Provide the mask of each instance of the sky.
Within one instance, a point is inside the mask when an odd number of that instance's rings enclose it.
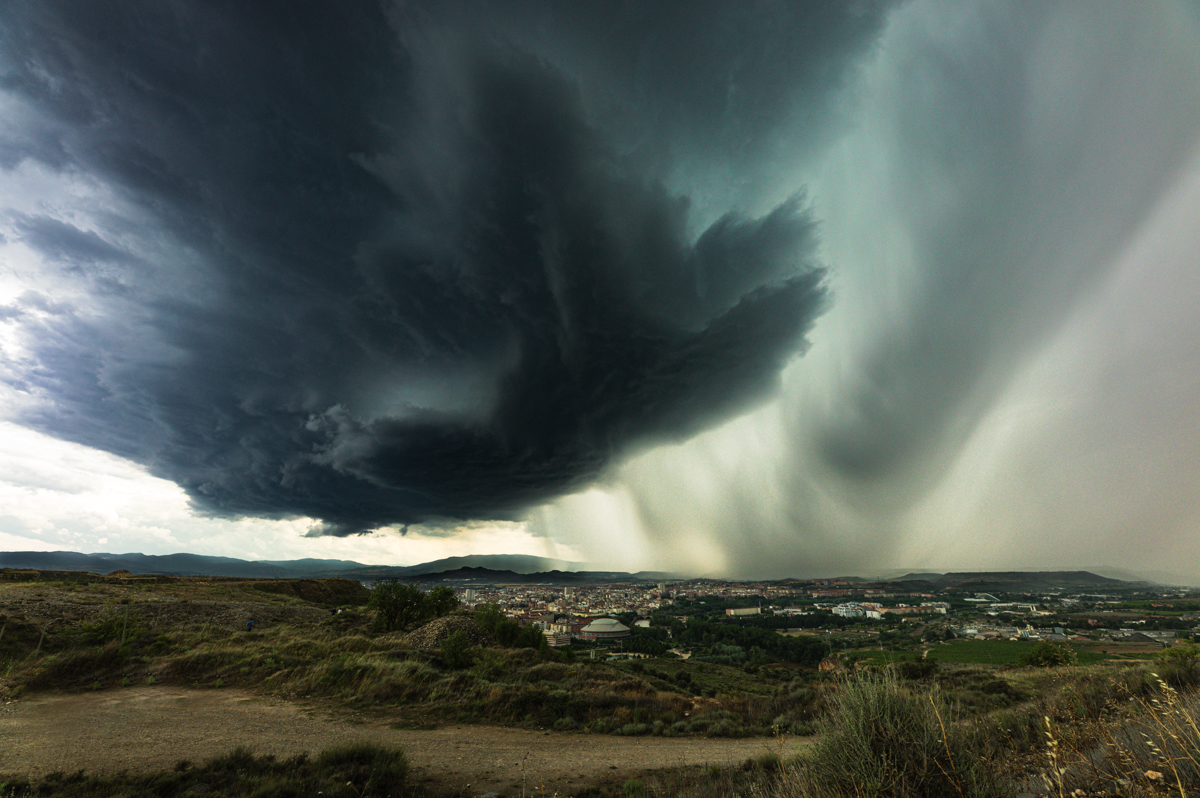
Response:
[[[528,553],[609,568],[758,578],[928,571],[1101,567],[1183,582],[1200,556],[1200,58],[1200,6],[1193,2],[558,2],[260,2],[15,0],[0,7],[0,550],[191,552],[255,559],[331,558],[407,565],[462,554]]]

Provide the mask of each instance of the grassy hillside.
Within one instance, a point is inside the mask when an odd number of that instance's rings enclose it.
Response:
[[[107,690],[133,684],[174,684],[206,689],[239,686],[286,698],[327,699],[395,715],[398,722],[489,722],[595,733],[730,736],[769,733],[773,727],[806,732],[821,706],[817,674],[773,667],[751,675],[740,667],[669,660],[611,663],[543,650],[474,646],[450,662],[439,641],[416,644],[404,635],[375,633],[370,614],[361,606],[367,592],[349,580],[212,580],[160,577],[146,579],[73,575],[69,578],[0,580],[0,691],[13,696],[29,690]],[[253,632],[244,627],[253,618]]]

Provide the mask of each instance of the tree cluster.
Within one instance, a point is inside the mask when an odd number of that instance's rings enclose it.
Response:
[[[546,639],[541,630],[533,626],[522,626],[515,621],[508,619],[504,612],[495,604],[485,604],[475,610],[474,617],[480,628],[491,634],[501,647],[543,649],[547,646]]]
[[[367,608],[376,613],[375,624],[376,628],[385,632],[407,629],[413,626],[448,614],[459,607],[459,599],[449,587],[437,586],[426,592],[412,585],[393,579],[379,580],[372,586]]]
[[[710,648],[717,646],[736,646],[745,651],[752,651],[755,647],[778,660],[816,666],[826,654],[826,645],[824,641],[811,638],[787,637],[765,628],[733,622],[715,622],[694,618],[685,624],[677,620],[671,623],[672,635],[680,644]]]

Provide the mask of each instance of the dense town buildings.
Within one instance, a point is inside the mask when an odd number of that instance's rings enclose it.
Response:
[[[1116,598],[1092,594],[1014,595],[1001,596],[985,593],[957,596],[955,606],[944,595],[925,592],[903,592],[903,584],[860,586],[844,580],[768,583],[701,579],[659,583],[639,582],[571,585],[487,583],[484,578],[448,581],[467,607],[494,603],[519,622],[540,628],[551,646],[568,645],[571,640],[624,638],[632,632],[627,626],[648,626],[647,618],[659,610],[669,610],[680,600],[722,600],[719,610],[731,621],[750,620],[757,616],[806,616],[826,612],[843,623],[862,624],[902,621],[925,626],[938,623],[946,633],[964,637],[1026,639],[1074,639],[1082,633],[1114,640],[1128,639],[1144,631],[1129,628],[1146,621],[1126,617],[1118,629],[1104,630],[1103,612]],[[1169,630],[1143,636],[1164,641],[1172,636]],[[608,634],[586,634],[589,625]],[[1062,627],[1046,628],[1047,623],[1062,623]],[[1063,613],[1072,613],[1069,625]],[[1169,607],[1160,602],[1155,609]]]

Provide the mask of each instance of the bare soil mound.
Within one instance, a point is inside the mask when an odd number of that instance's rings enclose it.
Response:
[[[449,615],[432,621],[402,637],[400,641],[408,647],[427,650],[440,648],[444,641],[459,631],[463,632],[471,646],[480,645],[484,646],[495,645],[495,640],[486,632],[480,628],[473,618],[465,615]]]

